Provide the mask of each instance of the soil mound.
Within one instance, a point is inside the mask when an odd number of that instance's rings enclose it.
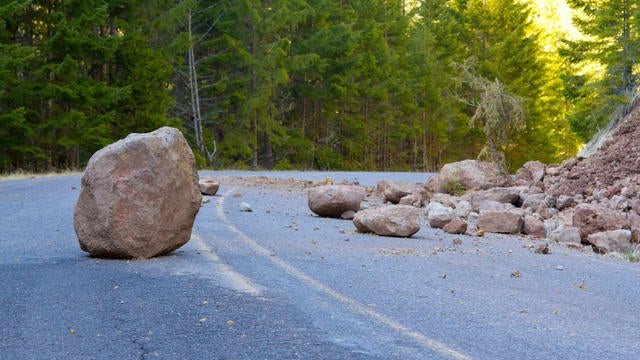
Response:
[[[573,158],[566,161],[558,168],[548,168],[545,183],[546,192],[556,196],[562,194],[572,196],[581,195],[587,198],[597,191],[607,191],[606,197],[616,195],[622,188],[640,184],[640,102],[636,101],[635,105],[629,114],[624,118],[619,127],[615,129],[611,137],[592,155],[586,158]]]

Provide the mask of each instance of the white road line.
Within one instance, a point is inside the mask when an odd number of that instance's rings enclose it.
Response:
[[[191,240],[202,252],[207,259],[215,263],[216,267],[216,272],[222,276],[221,282],[238,291],[246,293],[251,295],[258,296],[261,294],[261,289],[250,280],[239,273],[233,270],[233,268],[222,262],[213,249],[199,236],[192,232]]]
[[[258,243],[243,233],[229,221],[224,212],[223,207],[224,201],[229,194],[236,190],[232,189],[226,192],[219,201],[216,202],[216,209],[218,217],[226,224],[229,230],[237,234],[239,238],[253,248],[254,252],[269,260],[290,275],[314,289],[328,296],[333,298],[346,306],[352,312],[367,316],[413,340],[448,358],[458,360],[463,360],[472,359],[471,357],[460,352],[439,341],[432,339],[421,333],[413,330],[390,318],[366,306],[347,296],[342,294],[308,275],[280,258],[271,251]]]

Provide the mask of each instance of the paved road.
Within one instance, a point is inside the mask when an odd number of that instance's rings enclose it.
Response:
[[[636,359],[640,350],[640,265],[554,246],[550,255],[536,255],[529,245],[538,243],[529,239],[500,236],[480,238],[447,235],[425,227],[411,239],[397,239],[356,234],[351,222],[314,217],[307,208],[304,190],[227,184],[199,212],[191,241],[172,255],[145,261],[106,260],[87,257],[78,247],[72,224],[72,210],[79,192],[79,176],[0,182],[0,359],[468,359]],[[268,176],[288,178],[350,180],[356,176],[365,186],[390,178],[424,182],[424,174],[311,173],[273,173]],[[254,212],[239,212],[239,202],[249,202]],[[235,172],[219,175],[247,175]],[[510,276],[517,269],[521,277]]]

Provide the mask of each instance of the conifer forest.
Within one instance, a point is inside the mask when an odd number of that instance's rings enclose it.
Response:
[[[0,172],[81,169],[95,151],[133,132],[148,132],[166,125],[181,129],[191,144],[199,166],[217,169],[303,169],[393,171],[434,171],[448,162],[479,157],[500,158],[512,171],[531,159],[554,163],[575,155],[579,147],[606,125],[611,113],[637,95],[640,49],[640,2],[623,0],[5,0],[0,2]]]

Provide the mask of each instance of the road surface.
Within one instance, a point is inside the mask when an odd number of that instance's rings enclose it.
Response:
[[[191,241],[171,255],[144,261],[110,260],[89,257],[79,249],[71,218],[80,187],[79,175],[0,182],[0,359],[495,359],[636,359],[640,350],[640,265],[552,245],[550,255],[535,254],[532,247],[542,243],[525,237],[494,236],[476,237],[449,235],[426,226],[409,240],[358,234],[350,221],[318,218],[307,209],[305,189],[231,181],[222,184],[219,193],[203,205],[196,220]],[[426,180],[426,174],[388,173],[282,173],[202,172],[201,176],[260,176],[320,180],[330,177],[337,181],[357,177],[360,183],[370,186],[385,178],[419,182]],[[253,212],[239,212],[240,202],[251,204]]]

